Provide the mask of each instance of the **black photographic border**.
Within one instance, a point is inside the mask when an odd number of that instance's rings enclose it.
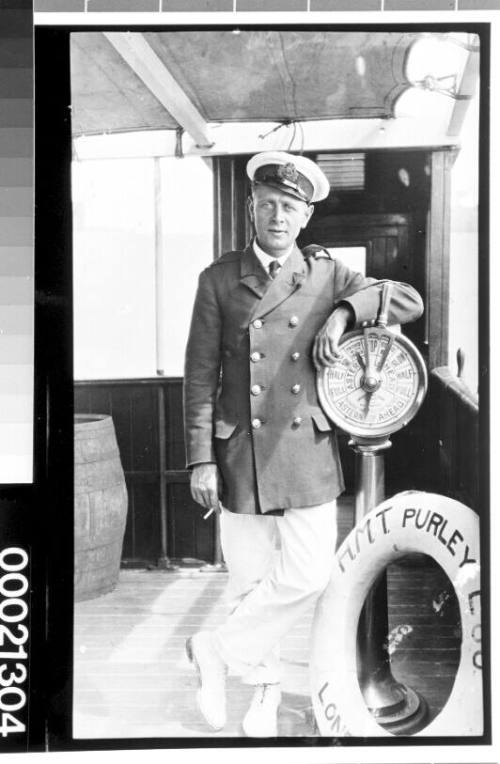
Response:
[[[36,294],[35,317],[35,473],[33,498],[29,511],[30,536],[37,547],[33,557],[33,573],[36,578],[35,596],[41,598],[34,610],[31,711],[33,735],[33,751],[41,745],[42,716],[47,716],[47,747],[51,751],[180,748],[262,747],[262,741],[243,738],[163,738],[75,739],[72,735],[73,694],[73,445],[72,264],[70,44],[70,33],[96,31],[181,31],[226,29],[227,25],[213,24],[205,25],[106,26],[102,25],[38,27],[35,31],[35,211],[35,272]],[[461,22],[417,24],[407,23],[341,24],[244,24],[235,19],[234,25],[245,30],[295,30],[320,28],[325,31],[448,31],[477,33],[481,42],[481,65],[479,247],[479,353],[481,529],[483,653],[484,735],[476,737],[323,738],[319,737],[281,738],[265,741],[268,748],[328,746],[477,745],[491,744],[490,540],[489,451],[490,434],[489,403],[489,120],[490,24]],[[23,489],[14,489],[14,502],[24,504]],[[41,638],[42,618],[46,617],[46,640]],[[48,585],[46,600],[43,592],[45,577]]]

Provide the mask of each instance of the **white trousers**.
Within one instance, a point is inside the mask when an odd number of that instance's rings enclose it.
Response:
[[[282,517],[235,514],[223,509],[220,516],[222,549],[229,573],[228,596],[232,611],[224,623],[213,633],[214,645],[232,673],[240,674],[246,683],[253,684],[280,682],[279,653],[279,641],[308,610],[326,587],[330,577],[335,553],[337,530],[336,501],[307,508],[286,509]]]

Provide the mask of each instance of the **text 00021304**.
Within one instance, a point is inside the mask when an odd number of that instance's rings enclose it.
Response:
[[[25,732],[27,726],[19,719],[19,715],[26,706],[28,643],[29,632],[26,623],[28,619],[28,598],[29,582],[26,574],[29,560],[28,554],[24,549],[14,546],[3,549],[0,553],[0,735],[5,738],[12,734]]]

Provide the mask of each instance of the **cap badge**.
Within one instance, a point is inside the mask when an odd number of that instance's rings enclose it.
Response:
[[[298,172],[294,164],[290,162],[284,165],[278,166],[276,173],[279,178],[293,183],[297,183],[298,179]]]

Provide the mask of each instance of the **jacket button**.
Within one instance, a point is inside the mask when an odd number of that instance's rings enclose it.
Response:
[[[252,352],[250,356],[250,360],[254,363],[256,363],[261,360],[262,356],[260,352],[254,351],[256,352]]]
[[[303,418],[299,416],[296,416],[293,421],[293,425],[297,427],[300,426],[303,420]]]
[[[291,356],[291,360],[293,361],[297,361],[300,357],[300,352],[294,352]]]
[[[258,329],[262,328],[263,324],[263,321],[260,319],[256,319],[252,322],[254,328]]]
[[[292,315],[289,320],[289,324],[291,327],[295,327],[297,326],[299,322],[299,318],[295,315]]]
[[[255,396],[258,396],[262,391],[262,387],[258,384],[256,384],[251,387],[251,394]]]
[[[261,427],[262,423],[260,419],[256,418],[252,420],[251,424],[253,429],[258,429]]]
[[[294,394],[298,394],[301,390],[301,385],[299,384],[294,384],[291,389],[291,392]]]

